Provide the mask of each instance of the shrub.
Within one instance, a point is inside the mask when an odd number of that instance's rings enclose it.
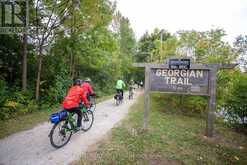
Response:
[[[231,121],[235,124],[237,124],[245,127],[246,129],[247,127],[247,75],[242,73],[236,73],[238,74],[234,75],[232,88],[231,89],[226,101],[225,108],[227,112],[230,117]]]
[[[204,97],[198,96],[187,96],[184,102],[185,106],[186,111],[187,110],[191,110],[190,111],[198,113],[199,111],[202,114],[206,114],[204,113],[207,109],[208,99]]]
[[[52,104],[61,102],[66,95],[66,93],[68,89],[71,85],[71,80],[67,79],[64,75],[64,77],[58,74],[55,79],[54,81],[55,81],[53,86],[51,86],[49,90],[48,95],[47,101],[52,101]]]
[[[5,102],[6,101],[8,96],[7,91],[7,87],[5,81],[1,80],[0,81],[0,107],[2,107]]]
[[[33,111],[39,108],[38,107],[37,102],[33,101],[33,96],[31,91],[21,92],[23,91],[16,91],[19,89],[14,88],[11,90],[7,89],[7,88],[4,83],[1,83],[4,81],[0,81],[0,120],[4,120],[15,117],[18,115],[22,115]],[[11,91],[15,91],[16,92],[11,92]]]

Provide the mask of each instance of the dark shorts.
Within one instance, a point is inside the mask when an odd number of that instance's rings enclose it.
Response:
[[[78,116],[77,123],[77,127],[80,127],[81,126],[82,114],[81,109],[78,107],[74,108],[68,109],[65,110],[68,111],[70,113],[76,113]]]

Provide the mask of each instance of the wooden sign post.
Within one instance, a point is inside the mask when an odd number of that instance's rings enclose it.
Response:
[[[145,81],[144,104],[144,130],[147,130],[148,126],[149,106],[149,92],[171,93],[183,95],[192,95],[207,96],[209,97],[208,106],[208,112],[206,124],[206,134],[209,138],[213,136],[213,126],[215,118],[216,102],[216,74],[219,69],[229,69],[234,68],[237,64],[191,64],[189,59],[171,59],[165,64],[138,63],[133,64],[136,67],[145,67]]]

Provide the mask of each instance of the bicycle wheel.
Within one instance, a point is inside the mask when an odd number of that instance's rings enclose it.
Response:
[[[96,107],[96,102],[95,98],[91,97],[90,102],[90,106],[91,106],[93,111],[95,111]]]
[[[116,106],[120,105],[120,100],[117,96],[116,102]]]
[[[94,120],[94,115],[92,111],[88,110],[87,111],[82,113],[82,119],[81,128],[83,131],[87,131],[92,127]]]
[[[129,97],[129,99],[133,99],[133,94],[134,94],[132,90]]]
[[[60,148],[67,144],[69,141],[72,135],[72,131],[69,131],[67,127],[68,124],[67,123],[64,119],[63,121],[61,121],[54,125],[51,130],[49,135],[50,139],[51,145],[56,148]]]

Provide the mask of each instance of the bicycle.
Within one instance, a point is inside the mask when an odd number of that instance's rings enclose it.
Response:
[[[117,91],[117,93],[114,97],[116,101],[116,106],[120,105],[123,101],[123,99],[122,95],[120,91]]]
[[[54,125],[53,126],[48,136],[49,136],[51,145],[56,148],[60,148],[64,146],[70,141],[72,134],[73,134],[77,132],[77,118],[76,120],[77,114],[73,112],[68,112],[64,110],[62,111],[51,115],[50,120]],[[82,126],[81,130],[85,131],[85,132],[89,130],[92,126],[94,121],[94,115],[92,111],[91,110],[87,110],[85,107],[81,107],[80,109],[82,112],[82,121],[81,126]],[[56,139],[56,136],[58,136],[58,139]]]
[[[129,90],[129,100],[132,99],[133,99],[134,91],[133,90],[135,89],[130,87]]]

